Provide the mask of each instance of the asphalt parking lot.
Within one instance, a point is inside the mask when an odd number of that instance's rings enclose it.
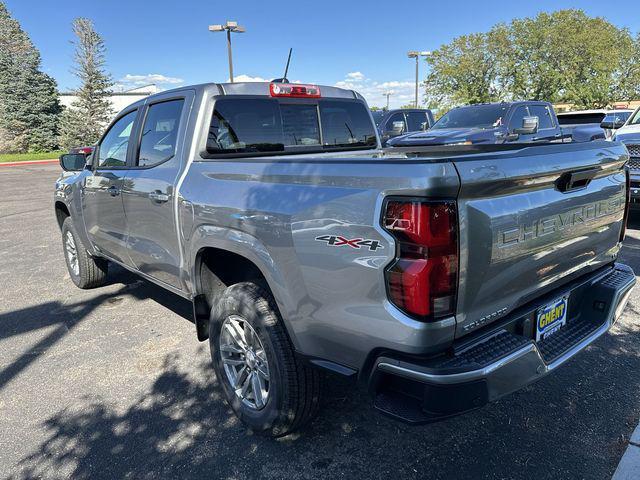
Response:
[[[72,284],[65,269],[59,232],[52,210],[52,190],[59,166],[0,167],[0,286],[4,289],[0,297],[0,477],[14,479],[49,478],[266,478],[270,479],[327,478],[417,478],[530,479],[565,478],[608,479],[613,474],[640,416],[640,287],[633,292],[627,312],[612,332],[561,369],[536,384],[473,413],[435,424],[413,428],[381,416],[372,409],[366,395],[344,381],[330,383],[320,417],[304,432],[276,440],[250,435],[235,419],[221,400],[209,362],[208,345],[196,341],[194,327],[189,320],[190,304],[122,270],[112,270],[108,287],[82,292]],[[640,216],[633,218],[621,258],[640,273]]]

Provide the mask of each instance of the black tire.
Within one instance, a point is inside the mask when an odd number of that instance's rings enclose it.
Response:
[[[253,283],[245,282],[230,286],[218,298],[217,304],[212,308],[209,329],[209,341],[214,369],[227,401],[241,421],[255,432],[277,437],[286,435],[300,428],[312,419],[319,409],[321,390],[319,371],[303,363],[294,355],[294,350],[272,297],[266,290]],[[231,316],[238,316],[248,323],[256,333],[265,351],[269,369],[268,396],[265,406],[259,410],[246,405],[236,394],[224,369],[219,345],[223,322]]]
[[[105,284],[108,270],[108,262],[104,259],[94,257],[89,254],[85,246],[82,242],[76,230],[71,217],[67,217],[63,222],[62,231],[62,235],[63,251],[68,271],[72,281],[78,287],[82,289],[89,289],[99,287]],[[77,271],[72,267],[67,244],[67,234],[73,236],[77,259]]]

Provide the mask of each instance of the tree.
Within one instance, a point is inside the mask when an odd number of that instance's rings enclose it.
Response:
[[[4,3],[0,0],[0,152],[26,152],[51,151],[57,147],[58,137],[58,121],[61,110],[55,81],[48,75],[42,72],[40,55],[27,34],[22,29],[18,21],[12,18]]]
[[[427,60],[433,68],[425,83],[426,97],[431,106],[447,107],[455,104],[517,99],[542,100],[553,102],[566,102],[581,108],[599,108],[611,105],[614,101],[635,98],[640,92],[640,36],[634,39],[626,29],[619,28],[600,17],[589,17],[581,10],[569,9],[548,13],[541,13],[535,17],[514,20],[508,24],[497,24],[489,32],[462,36],[439,48]]]
[[[76,37],[74,58],[75,66],[72,71],[82,83],[76,91],[76,98],[70,107],[63,112],[61,124],[61,143],[66,149],[76,146],[91,145],[97,141],[113,113],[109,98],[113,84],[112,78],[105,70],[105,46],[101,37],[95,30],[92,22],[85,18],[76,18],[73,23],[73,30]]]
[[[489,37],[484,34],[471,34],[457,37],[449,44],[444,45],[425,58],[430,65],[430,73],[425,82],[427,105],[436,108],[448,108],[463,103],[477,103],[495,101],[501,98],[501,93],[497,65],[495,61],[494,48]]]

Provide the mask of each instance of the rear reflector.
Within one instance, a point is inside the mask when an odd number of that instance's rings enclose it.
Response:
[[[382,227],[394,236],[398,243],[396,259],[386,271],[387,288],[391,302],[406,313],[422,321],[430,321],[454,314],[457,290],[458,254],[457,231],[457,214],[455,202],[450,201],[432,202],[417,200],[389,200],[386,206]]]
[[[272,97],[283,97],[306,98],[321,98],[320,87],[313,85],[293,84],[279,83],[270,83],[270,93]]]

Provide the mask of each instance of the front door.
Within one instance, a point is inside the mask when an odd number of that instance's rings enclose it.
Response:
[[[93,173],[85,178],[83,189],[83,216],[87,233],[92,243],[101,253],[110,258],[125,264],[131,265],[126,249],[126,240],[127,228],[122,196],[125,176],[127,172],[127,159],[130,152],[129,138],[131,134],[138,111],[133,110],[126,113],[114,122],[101,141],[94,155],[93,164]]]
[[[186,157],[184,141],[185,124],[193,98],[193,93],[188,91],[156,98],[146,106],[140,131],[139,145],[134,150],[132,164],[122,190],[124,206],[128,221],[128,242],[127,246],[132,262],[138,270],[176,288],[182,289],[180,273],[181,253],[175,215],[176,203],[175,188]]]

